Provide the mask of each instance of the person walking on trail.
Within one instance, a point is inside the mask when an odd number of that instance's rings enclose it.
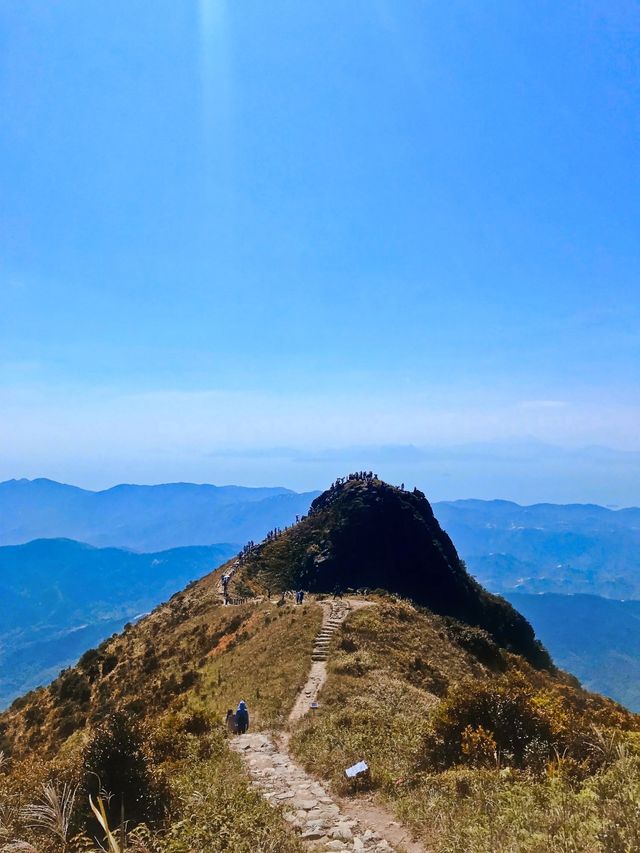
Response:
[[[244,734],[248,730],[249,724],[249,713],[245,701],[240,701],[235,715],[238,734]]]
[[[230,734],[238,734],[238,729],[236,716],[232,709],[228,709],[226,714],[226,718],[225,723],[227,729]]]

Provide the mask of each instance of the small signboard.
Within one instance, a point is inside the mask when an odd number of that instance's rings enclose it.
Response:
[[[369,769],[368,765],[363,761],[361,761],[350,767],[345,770],[345,775],[349,778],[353,778],[359,775],[368,771]]]

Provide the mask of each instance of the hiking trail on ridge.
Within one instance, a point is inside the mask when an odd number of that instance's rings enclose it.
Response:
[[[230,742],[231,748],[240,755],[247,766],[253,784],[273,806],[284,806],[284,816],[300,834],[300,838],[311,849],[321,851],[364,851],[370,853],[427,853],[424,847],[413,841],[407,829],[401,825],[387,809],[364,797],[353,800],[330,795],[325,786],[294,761],[289,752],[289,736],[287,732],[274,736],[261,731],[234,737]],[[289,717],[289,725],[295,723],[311,710],[327,677],[326,663],[328,659],[331,636],[342,624],[352,610],[375,605],[371,602],[355,599],[336,599],[318,602],[324,612],[321,629],[314,643],[311,668],[306,683],[298,695]]]

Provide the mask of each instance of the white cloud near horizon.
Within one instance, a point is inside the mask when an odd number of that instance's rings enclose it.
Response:
[[[426,393],[399,392],[305,393],[271,393],[219,390],[185,391],[174,390],[125,393],[104,389],[21,388],[0,390],[0,438],[5,459],[16,452],[60,452],[64,446],[76,453],[97,453],[106,451],[171,453],[178,450],[204,454],[219,447],[240,448],[287,446],[302,448],[346,447],[356,445],[454,444],[526,437],[570,447],[599,443],[621,449],[640,450],[638,428],[640,406],[617,402],[606,406],[599,401],[520,400],[471,398],[454,400]]]
[[[636,427],[640,413],[638,406],[584,401],[558,406],[523,406],[521,400],[476,397],[452,400],[443,395],[396,392],[337,394],[307,392],[303,394],[218,391],[163,391],[124,393],[108,389],[30,387],[0,390],[0,479],[43,476],[92,488],[105,488],[120,482],[150,483],[180,481],[286,486],[299,490],[323,488],[337,475],[362,468],[377,470],[387,480],[420,486],[432,500],[468,497],[513,499],[522,503],[542,501],[635,505],[639,504],[640,448]],[[615,450],[581,449],[602,444]]]
[[[559,400],[524,400],[526,401],[521,401],[519,405],[524,409],[554,409],[563,408],[570,405],[567,401]]]

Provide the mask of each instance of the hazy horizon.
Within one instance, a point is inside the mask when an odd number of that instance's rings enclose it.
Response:
[[[184,483],[288,488],[298,492],[322,491],[337,477],[355,470],[375,470],[386,481],[422,489],[431,502],[466,499],[507,500],[522,504],[546,503],[591,503],[612,508],[638,506],[637,485],[640,475],[640,453],[618,451],[604,447],[567,449],[524,440],[508,443],[482,443],[444,447],[388,446],[325,449],[317,451],[282,447],[247,450],[222,450],[197,459],[174,458],[154,467],[155,474],[145,473],[145,464],[94,461],[93,469],[55,467],[17,470],[0,461],[0,480],[45,478],[94,491],[101,491],[121,484],[152,485]]]

